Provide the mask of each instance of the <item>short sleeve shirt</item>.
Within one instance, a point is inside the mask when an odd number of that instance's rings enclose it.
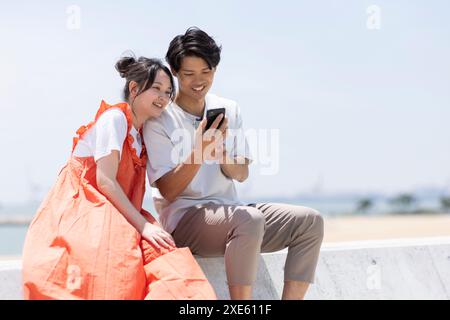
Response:
[[[147,173],[151,186],[156,187],[155,182],[164,175],[172,170],[180,163],[185,160],[192,150],[194,143],[194,133],[201,119],[185,111],[173,101],[168,106],[158,118],[147,121],[143,130],[143,136],[148,153]],[[157,191],[153,198],[161,223],[168,232],[173,232],[186,211],[191,207],[210,202],[217,204],[236,205],[242,205],[237,196],[234,181],[223,174],[218,163],[204,162],[198,172],[186,189],[180,194],[176,200],[169,204]],[[234,101],[209,94],[206,97],[206,104],[204,112],[204,117],[208,109],[224,108],[228,122],[228,134],[225,143],[227,152],[232,156],[241,156],[251,160],[251,157],[248,144],[244,134],[243,123],[239,108]]]
[[[123,145],[127,135],[127,130],[128,126],[125,114],[119,109],[112,108],[106,111],[99,117],[94,126],[89,129],[78,143],[74,151],[74,156],[83,157],[88,157],[93,156],[95,161],[97,161],[103,157],[111,154],[112,150],[118,150],[121,156]],[[138,131],[133,126],[129,132],[134,137],[133,146],[137,150],[137,155],[140,156],[142,149],[142,140]]]

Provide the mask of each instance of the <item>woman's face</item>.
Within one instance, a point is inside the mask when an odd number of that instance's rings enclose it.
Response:
[[[169,103],[170,97],[172,90],[171,82],[169,77],[163,70],[159,70],[151,87],[138,95],[134,100],[132,100],[134,96],[139,89],[136,85],[131,91],[130,96],[135,113],[141,116],[146,119],[155,118],[159,117],[162,112]]]
[[[215,68],[211,69],[209,67],[205,60],[199,57],[193,56],[189,56],[182,59],[180,70],[175,74],[178,79],[179,91],[180,94],[187,96],[194,100],[200,100],[204,99],[214,80]]]

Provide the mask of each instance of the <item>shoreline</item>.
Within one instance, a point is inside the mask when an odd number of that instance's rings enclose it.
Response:
[[[325,232],[323,242],[324,244],[342,242],[372,240],[381,240],[405,238],[421,238],[446,236],[450,236],[450,213],[434,213],[432,214],[407,214],[367,216],[363,215],[334,216],[330,217],[324,216],[324,224]],[[21,254],[16,255],[0,255],[0,260],[16,260],[21,259]]]

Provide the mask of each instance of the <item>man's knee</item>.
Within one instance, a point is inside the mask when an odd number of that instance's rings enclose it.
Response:
[[[242,232],[252,236],[261,237],[263,236],[265,228],[265,219],[263,213],[259,209],[252,207],[239,207],[234,214],[238,220],[237,224],[238,224],[237,228]]]
[[[322,215],[319,211],[315,209],[311,209],[311,210],[309,214],[312,220],[311,229],[311,233],[313,233],[316,237],[321,239],[322,240],[324,236],[324,220]]]
[[[300,206],[293,206],[290,212],[298,228],[303,230],[311,236],[313,236],[318,239],[322,240],[324,235],[324,220],[322,214],[317,210],[312,208]]]

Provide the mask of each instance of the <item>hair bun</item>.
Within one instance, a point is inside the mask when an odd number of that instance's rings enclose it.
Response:
[[[115,66],[116,69],[119,73],[122,78],[126,78],[129,71],[132,65],[136,63],[136,61],[135,57],[122,57],[117,62]]]

